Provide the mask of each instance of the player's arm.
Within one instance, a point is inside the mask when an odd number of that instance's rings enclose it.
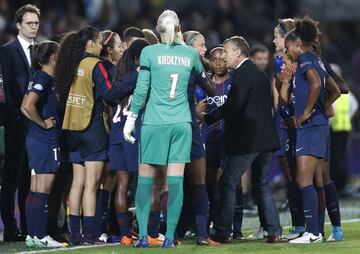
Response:
[[[334,71],[328,63],[324,63],[325,68],[328,74],[332,77],[339,89],[342,95],[343,94],[348,94],[350,90],[345,80]]]
[[[328,76],[328,78],[326,80],[326,89],[328,93],[328,95],[325,102],[325,109],[328,109],[340,96],[341,95],[340,90],[337,84],[334,79],[330,76]]]
[[[197,76],[198,77],[198,81],[197,84],[205,91],[206,95],[212,97],[216,95],[216,91],[212,80],[208,74],[204,71],[203,70],[202,74]]]
[[[318,97],[320,93],[321,87],[321,82],[320,77],[316,69],[312,68],[307,70],[305,74],[308,81],[309,87],[309,92],[308,97],[303,114],[297,119],[297,123],[298,127],[300,127],[302,123],[309,119],[311,116],[313,112]]]
[[[42,128],[46,129],[50,129],[54,127],[55,127],[56,123],[55,118],[51,117],[47,119],[43,119],[38,112],[36,106],[36,104],[41,96],[37,93],[32,91],[29,91],[29,93],[25,95],[22,102],[21,109],[22,113],[30,120],[34,122]]]
[[[288,88],[290,82],[296,70],[296,64],[292,63],[286,63],[283,68],[281,73],[279,73],[276,77],[275,86],[277,87],[278,91],[278,101],[281,105],[286,106],[290,103],[289,99]]]
[[[110,81],[108,73],[105,68],[100,61],[95,67],[93,71],[93,79],[95,86],[96,92],[99,94],[101,98],[110,103],[114,103],[122,100],[126,97],[132,94],[132,92],[136,83],[137,75],[132,72],[127,74],[120,80],[113,82]]]
[[[136,115],[138,115],[139,112],[143,106],[145,100],[148,94],[149,89],[150,85],[150,80],[151,76],[150,71],[150,58],[146,49],[146,47],[142,52],[140,58],[140,69],[137,81],[135,90],[133,96],[130,108],[130,111]]]

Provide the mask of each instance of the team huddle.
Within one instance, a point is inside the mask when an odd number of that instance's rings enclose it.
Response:
[[[23,14],[17,24],[20,39],[32,46],[30,50],[32,75],[19,107],[23,115],[27,118],[26,149],[31,176],[31,183],[25,206],[27,235],[25,241],[27,247],[58,247],[113,243],[143,248],[154,245],[171,248],[178,244],[191,224],[196,228],[198,245],[214,246],[244,238],[242,234],[243,201],[241,187],[242,168],[230,178],[230,169],[236,171],[237,163],[233,156],[250,155],[252,171],[261,230],[268,236],[267,243],[285,242],[301,244],[322,242],[325,238],[324,225],[326,207],[333,227],[327,241],[343,241],[338,196],[329,174],[329,120],[334,114],[332,105],[341,94],[350,92],[345,81],[320,59],[319,24],[310,18],[280,20],[274,29],[275,57],[275,75],[271,78],[267,77],[254,55],[263,49],[253,50],[242,36],[232,36],[219,45],[215,45],[207,52],[204,35],[197,31],[182,31],[177,13],[165,10],[157,19],[156,30],[160,38],[149,29],[128,28],[121,37],[111,30],[102,31],[90,26],[65,34],[54,41],[43,41],[34,45],[33,39],[24,35],[21,26],[23,22],[38,23],[41,12],[34,6],[26,4],[17,11]],[[243,124],[232,119],[252,119],[246,116],[250,99],[238,99],[243,89],[250,91],[249,96],[257,96],[261,89],[256,108],[259,115],[269,116],[273,129],[277,131],[276,140],[260,151],[254,145],[250,151],[241,148],[243,142],[234,138],[228,130]],[[71,187],[66,195],[69,211],[68,222],[70,234],[67,242],[52,238],[49,233],[48,207],[50,194],[55,184],[55,179],[65,163],[72,163]],[[287,193],[293,228],[288,234],[282,234],[279,218],[267,181],[268,163],[273,154],[278,156],[287,181],[288,189]],[[112,238],[109,229],[109,207],[115,208],[120,238]],[[241,68],[249,68],[248,76],[257,73],[254,79],[265,86],[253,88],[251,80],[246,84],[238,83]],[[258,173],[258,165],[262,150],[266,151],[264,167]],[[136,211],[136,228],[129,210],[133,203]],[[190,199],[184,199],[184,191],[189,193]],[[252,142],[250,135],[245,142]]]

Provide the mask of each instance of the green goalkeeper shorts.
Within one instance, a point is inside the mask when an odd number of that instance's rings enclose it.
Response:
[[[192,129],[190,123],[186,122],[187,123],[182,123],[163,125],[142,125],[139,152],[139,159],[140,163],[162,165],[166,165],[170,163],[186,163],[190,162],[190,154],[192,139]]]

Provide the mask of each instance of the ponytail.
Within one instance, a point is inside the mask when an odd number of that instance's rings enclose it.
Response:
[[[86,44],[90,40],[94,41],[98,38],[100,31],[96,28],[90,26],[86,26],[79,31],[70,33],[65,37],[61,44],[60,49],[58,56],[58,61],[55,70],[55,88],[60,100],[60,106],[61,110],[65,110],[66,103],[71,85],[75,82],[78,68],[80,62],[85,51]]]
[[[161,41],[166,44],[169,45],[173,44],[175,42],[179,42],[180,37],[179,39],[180,33],[179,35],[180,27],[179,20],[176,13],[173,11],[169,10],[165,10],[159,17],[157,23],[157,28],[161,36]]]

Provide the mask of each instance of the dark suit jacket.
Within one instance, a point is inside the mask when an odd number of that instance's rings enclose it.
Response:
[[[6,116],[6,122],[8,123],[13,121],[21,117],[20,108],[22,101],[24,95],[27,89],[29,82],[31,76],[33,72],[27,61],[25,53],[21,46],[21,45],[17,38],[16,39],[0,47],[0,62],[2,69],[6,99],[7,103],[5,109],[1,109]]]
[[[272,101],[270,81],[264,72],[259,69],[252,61],[246,60],[240,67],[234,70],[231,82],[231,87],[229,91],[227,101],[220,107],[211,112],[205,116],[205,120],[209,123],[215,122],[225,117],[225,146],[227,155],[239,155],[259,151],[274,150],[279,148],[279,142],[272,114]]]

